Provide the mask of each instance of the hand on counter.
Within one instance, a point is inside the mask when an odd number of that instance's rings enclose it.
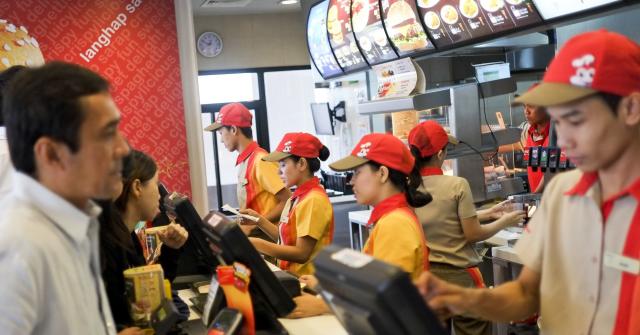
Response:
[[[172,223],[168,225],[167,224],[166,228],[158,232],[157,234],[160,239],[164,244],[173,249],[179,249],[184,245],[188,238],[188,233],[184,227],[175,223]]]
[[[133,327],[129,328],[126,328],[119,332],[118,335],[144,335],[145,333],[144,331],[137,327]]]
[[[292,319],[302,318],[327,314],[331,313],[329,306],[319,297],[305,293],[303,293],[300,296],[293,298],[296,304],[296,308],[286,317]]]
[[[311,275],[303,275],[299,277],[299,281],[304,284],[311,289],[317,292],[318,280],[315,276]]]

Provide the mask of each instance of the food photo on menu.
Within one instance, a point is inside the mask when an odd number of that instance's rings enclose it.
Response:
[[[351,0],[331,0],[329,6],[327,17],[327,28],[329,35],[330,43],[338,62],[345,72],[349,72],[359,70],[368,66],[357,45],[355,37],[351,27]]]
[[[378,0],[353,0],[351,3],[351,24],[357,41],[368,63],[372,65],[395,59],[398,57],[392,47],[382,24],[380,6]]]
[[[382,4],[385,26],[392,42],[395,46],[401,56],[414,52],[427,50],[433,48],[429,41],[425,32],[417,16],[417,11],[415,7],[415,2],[404,0],[383,0]]]
[[[325,0],[313,6],[309,13],[307,29],[307,39],[310,53],[313,61],[319,73],[325,78],[342,74],[343,72],[339,66],[332,52],[327,33],[333,27],[329,27],[326,20],[328,13],[328,4],[329,0]]]

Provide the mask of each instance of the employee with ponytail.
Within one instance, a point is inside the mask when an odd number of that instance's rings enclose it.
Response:
[[[490,209],[476,212],[469,184],[464,178],[444,175],[441,167],[447,155],[447,144],[457,144],[458,140],[448,134],[441,125],[434,121],[426,121],[413,128],[409,134],[408,141],[421,175],[423,184],[421,189],[430,193],[433,198],[432,202],[415,210],[425,232],[429,250],[430,272],[447,281],[467,287],[484,287],[484,281],[477,266],[481,261],[481,257],[476,250],[474,244],[492,236],[504,228],[516,225],[523,220],[524,212],[518,211],[504,214],[500,204]],[[491,322],[461,316],[457,316],[450,320],[456,334],[491,334]],[[480,220],[495,219],[492,223],[480,225]]]
[[[320,160],[325,161],[329,156],[329,150],[315,137],[307,133],[287,133],[283,138],[275,151],[262,158],[264,161],[279,162],[280,168],[280,177],[288,188],[297,187],[285,205],[279,223],[275,225],[249,208],[240,212],[258,217],[257,226],[278,243],[273,243],[260,239],[250,238],[256,249],[262,253],[277,258],[279,267],[300,276],[314,273],[313,260],[320,250],[332,242],[334,221],[332,205],[324,189],[314,175],[320,168]],[[251,221],[244,220],[243,224],[251,224]]]
[[[414,164],[414,158],[405,144],[393,135],[375,133],[364,136],[348,156],[329,165],[334,170],[339,171],[354,170],[354,175],[351,181],[356,199],[359,204],[370,205],[374,207],[368,223],[373,228],[362,252],[402,268],[415,280],[428,266],[428,253],[423,230],[412,208],[426,206],[431,200],[431,195],[417,191],[421,183],[421,178]]]

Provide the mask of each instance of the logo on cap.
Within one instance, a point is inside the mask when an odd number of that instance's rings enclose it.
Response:
[[[285,153],[289,153],[291,151],[291,147],[292,141],[288,141],[284,143],[284,147],[282,152]]]
[[[591,54],[586,54],[582,56],[573,60],[572,65],[576,70],[575,74],[570,78],[570,83],[576,86],[586,87],[590,87],[593,82],[594,77],[597,70],[592,66],[596,58]]]
[[[220,123],[222,121],[224,113],[223,112],[219,112],[217,117],[215,121],[216,122]]]
[[[370,150],[371,144],[371,142],[367,142],[361,145],[360,146],[360,150],[357,154],[357,156],[363,158],[367,156]]]

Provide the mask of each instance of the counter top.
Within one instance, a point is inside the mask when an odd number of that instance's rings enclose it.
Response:
[[[333,204],[348,202],[355,202],[356,200],[354,195],[352,194],[348,195],[335,196],[329,197],[330,202]]]
[[[366,225],[368,221],[371,214],[372,210],[364,210],[360,211],[353,211],[348,213],[348,217],[350,222],[358,223],[358,224],[362,225]]]
[[[516,240],[520,238],[521,234],[518,230],[509,228],[500,231],[491,237],[484,241],[485,243],[498,246],[508,246],[510,241]]]
[[[501,246],[503,247],[496,247],[492,248],[492,256],[495,258],[493,259],[497,258],[505,260],[513,263],[522,264],[521,260],[519,258],[515,252],[515,249],[511,247],[505,246]]]

